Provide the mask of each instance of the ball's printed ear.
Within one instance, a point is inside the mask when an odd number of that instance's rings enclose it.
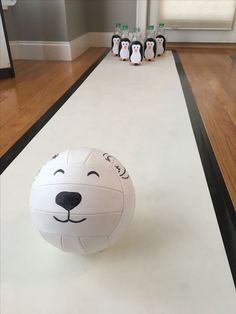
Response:
[[[119,175],[122,179],[128,179],[129,177],[129,175],[125,168],[126,167],[123,167],[120,163],[119,165],[116,161],[116,164],[114,166],[117,171]]]
[[[113,166],[118,173],[121,178],[124,179],[128,179],[129,177],[129,175],[125,168],[111,155],[107,154],[109,153],[104,153],[103,156],[104,156],[106,161],[111,162],[115,161]]]
[[[57,158],[57,157],[59,154],[60,153],[56,154],[53,156],[52,157],[50,160]]]
[[[108,154],[109,153],[105,153],[102,155],[106,158],[104,159],[108,161],[108,162],[112,162],[114,158],[113,156]]]

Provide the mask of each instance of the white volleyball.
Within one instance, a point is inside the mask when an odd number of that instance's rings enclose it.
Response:
[[[39,231],[45,240],[60,249],[71,252],[78,252],[84,254],[89,254],[100,251],[108,247],[120,238],[127,228],[132,218],[134,212],[135,200],[134,189],[129,174],[119,161],[108,153],[104,153],[96,149],[86,148],[81,148],[77,150],[69,150],[55,155],[41,168],[32,185],[30,197],[30,205],[33,223]]]

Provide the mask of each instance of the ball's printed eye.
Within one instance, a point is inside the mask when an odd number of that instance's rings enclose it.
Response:
[[[63,173],[64,175],[65,171],[63,169],[59,169],[55,171],[54,174],[54,175],[58,173]]]
[[[98,176],[96,177],[100,177],[100,175],[95,171],[91,171],[89,172],[88,172],[87,176],[94,175]]]

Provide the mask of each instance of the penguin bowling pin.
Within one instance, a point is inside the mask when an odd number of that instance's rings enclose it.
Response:
[[[154,59],[156,55],[156,42],[154,38],[149,38],[147,39],[146,40],[144,46],[144,55],[145,59],[149,61],[154,60]]]
[[[138,41],[133,41],[130,47],[130,63],[134,65],[140,65],[143,59],[143,47],[142,43]]]
[[[164,55],[164,53],[166,49],[166,40],[164,36],[162,35],[157,35],[156,40],[157,47],[157,51],[156,52],[157,56],[161,56],[163,53]]]
[[[129,60],[130,53],[129,49],[130,45],[130,40],[128,38],[124,38],[120,40],[119,49],[119,56],[122,61],[125,61]]]
[[[112,41],[111,45],[112,47],[111,51],[112,49],[112,53],[114,56],[118,56],[119,52],[119,48],[120,40],[121,37],[118,35],[116,34],[112,36]]]

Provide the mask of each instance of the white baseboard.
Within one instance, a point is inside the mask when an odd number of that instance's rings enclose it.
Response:
[[[46,60],[71,60],[71,50],[69,42],[61,42],[27,41],[10,41],[10,45],[13,59],[23,59]]]
[[[199,31],[193,30],[195,31],[181,30],[166,30],[167,41],[174,42],[189,42],[222,43],[235,43],[236,26],[235,29],[231,31]],[[88,32],[90,47],[111,47],[111,42],[112,32]]]
[[[82,35],[73,40],[69,42],[60,42],[38,41],[10,41],[11,52],[14,60],[18,59],[39,60],[59,60],[70,61],[76,58],[84,52],[90,47],[110,47],[111,43],[112,32],[91,32]]]
[[[38,41],[10,41],[11,52],[14,60],[18,59],[39,60],[59,60],[70,61],[76,58],[90,47],[89,38],[88,32],[70,42],[60,42]]]
[[[70,61],[75,59],[90,47],[111,47],[111,42],[112,32],[90,32],[85,34],[84,34],[69,42],[60,42],[38,41],[10,41],[10,45],[13,59],[25,59],[48,60],[63,60]],[[180,31],[175,31],[167,31],[167,40],[174,42],[183,41],[190,42],[229,42],[227,43],[235,42],[235,40],[232,36],[236,30],[227,32],[226,31],[212,32]]]
[[[84,52],[90,47],[91,47],[89,37],[89,33],[86,33],[79,37],[78,37],[70,42],[71,54],[71,60],[73,60],[83,53]]]
[[[89,38],[90,46],[93,47],[110,47],[111,45],[111,38],[113,34],[112,32],[91,32],[87,34],[89,34]]]
[[[166,33],[167,41],[172,42],[191,42],[212,43],[235,43],[236,41],[236,27],[232,30],[166,30]]]

